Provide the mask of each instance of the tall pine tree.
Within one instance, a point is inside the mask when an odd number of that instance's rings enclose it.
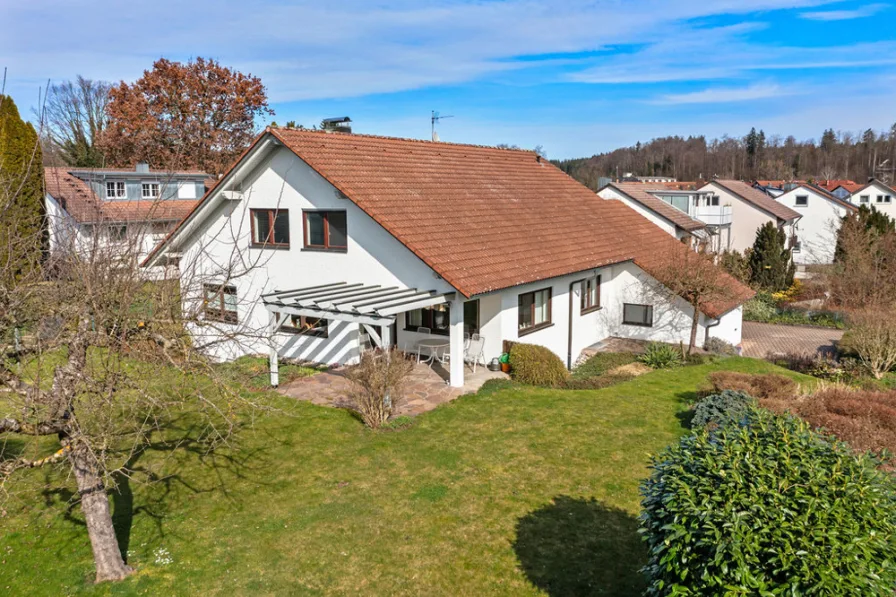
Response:
[[[6,287],[33,267],[46,249],[42,155],[37,133],[31,124],[22,119],[13,100],[7,96],[0,95],[0,211],[0,270],[9,273],[10,279],[0,281]]]
[[[785,290],[792,285],[795,272],[795,265],[792,259],[792,252],[788,246],[785,232],[777,227],[774,222],[768,222],[758,229],[750,257],[751,283],[758,288],[773,292]]]

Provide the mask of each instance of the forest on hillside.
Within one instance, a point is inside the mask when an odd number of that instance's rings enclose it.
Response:
[[[896,158],[896,123],[888,131],[879,132],[869,129],[860,134],[826,129],[820,139],[798,141],[794,136],[768,135],[754,128],[741,138],[726,136],[708,141],[705,136],[673,136],[657,138],[647,142],[590,157],[554,161],[560,168],[590,188],[597,189],[599,177],[617,177],[629,172],[637,176],[661,175],[674,177],[681,181],[707,180],[716,177],[748,180],[835,179],[850,179],[861,182],[873,176],[892,182]]]

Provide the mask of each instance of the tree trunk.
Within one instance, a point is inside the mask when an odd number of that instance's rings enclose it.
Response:
[[[81,508],[84,515],[94,557],[96,572],[96,582],[122,580],[134,570],[125,563],[121,555],[111,516],[108,498],[103,481],[98,473],[98,464],[92,453],[83,445],[70,452],[69,458],[81,497]]]
[[[700,312],[699,308],[693,305],[694,311],[690,333],[689,346],[688,344],[687,356],[691,355],[696,342],[698,327]]]

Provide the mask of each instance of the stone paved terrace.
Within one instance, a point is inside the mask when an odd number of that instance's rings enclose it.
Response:
[[[485,366],[478,366],[475,375],[469,366],[465,366],[465,385],[461,388],[453,388],[446,383],[448,372],[444,367],[437,363],[431,367],[424,363],[416,363],[405,391],[405,395],[393,416],[414,416],[433,409],[440,405],[451,401],[464,394],[474,393],[489,379],[509,377],[505,373],[489,371]],[[351,383],[345,378],[341,367],[307,377],[297,379],[281,386],[278,390],[281,394],[300,400],[305,400],[318,405],[342,408],[349,406],[346,397]]]
[[[742,337],[743,355],[756,358],[765,358],[768,354],[779,355],[788,353],[813,354],[820,352],[824,354],[833,354],[836,350],[835,346],[841,339],[844,332],[836,329],[802,326],[790,326],[744,321]]]

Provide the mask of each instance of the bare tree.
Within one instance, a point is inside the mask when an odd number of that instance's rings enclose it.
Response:
[[[45,111],[45,138],[49,145],[47,154],[57,154],[68,166],[83,167],[102,167],[106,163],[102,152],[97,146],[97,140],[105,129],[107,121],[107,108],[111,86],[109,82],[90,80],[78,75],[75,81],[67,81],[49,87]]]
[[[700,314],[721,304],[738,297],[739,291],[744,288],[720,267],[715,264],[710,256],[703,251],[699,252],[683,248],[674,247],[656,260],[648,271],[661,283],[657,286],[660,293],[665,295],[669,301],[685,300],[693,308],[693,312],[687,354],[690,355],[696,345]]]
[[[896,313],[893,309],[867,308],[852,312],[849,317],[849,332],[845,335],[841,344],[841,348],[854,352],[861,362],[876,379],[880,379],[896,365]]]

